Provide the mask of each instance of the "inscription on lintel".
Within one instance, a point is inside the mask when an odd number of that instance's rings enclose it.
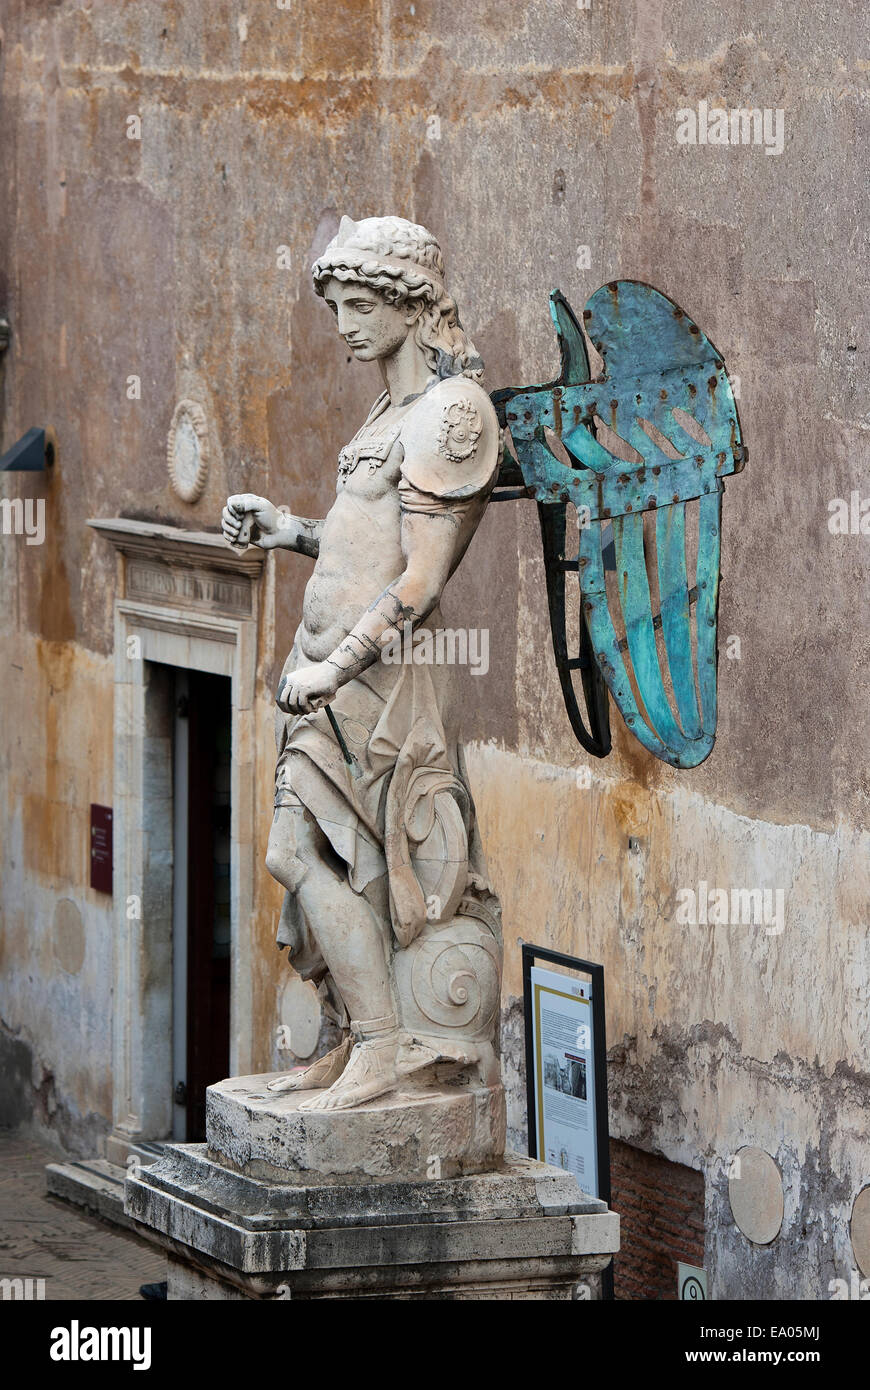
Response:
[[[195,607],[220,612],[249,616],[251,612],[251,590],[249,580],[244,576],[235,578],[198,569],[174,568],[156,562],[128,559],[126,590],[128,596]]]

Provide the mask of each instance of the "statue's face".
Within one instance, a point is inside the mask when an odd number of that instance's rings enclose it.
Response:
[[[338,331],[359,360],[368,361],[391,356],[401,347],[419,313],[419,309],[391,304],[378,292],[359,282],[339,280],[331,276],[324,285],[324,298],[336,318]]]

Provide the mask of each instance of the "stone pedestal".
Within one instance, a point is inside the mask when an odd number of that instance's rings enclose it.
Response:
[[[600,1273],[618,1247],[618,1217],[602,1202],[583,1193],[568,1172],[503,1151],[504,1115],[502,1087],[428,1087],[345,1112],[299,1111],[305,1093],[277,1095],[265,1091],[267,1076],[231,1079],[208,1089],[207,1144],[168,1145],[159,1161],[126,1180],[125,1214],[168,1252],[170,1299],[406,1298],[455,1299],[559,1299],[600,1297]]]
[[[125,1212],[163,1244],[169,1255],[169,1299],[312,1299],[319,1298],[542,1299],[599,1298],[599,1274],[618,1247],[618,1218],[601,1201],[585,1196],[569,1173],[509,1153],[491,1173],[441,1180],[329,1181],[313,1173],[292,1184],[246,1177],[209,1158],[205,1145],[172,1145],[159,1162],[126,1181]]]
[[[505,1151],[505,1096],[501,1083],[491,1086],[422,1084],[342,1112],[299,1110],[300,1103],[318,1092],[272,1093],[265,1089],[272,1075],[231,1078],[207,1088],[206,1143],[211,1157],[247,1176],[288,1183],[315,1172],[324,1178],[385,1178],[397,1173],[410,1180],[471,1174],[491,1169]]]

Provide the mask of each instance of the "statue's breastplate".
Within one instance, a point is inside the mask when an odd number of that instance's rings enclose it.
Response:
[[[397,447],[401,431],[401,422],[391,413],[386,420],[381,414],[369,419],[339,454],[337,487],[339,492],[345,490],[370,496],[379,495],[397,483],[402,450]],[[389,459],[395,450],[394,459]]]

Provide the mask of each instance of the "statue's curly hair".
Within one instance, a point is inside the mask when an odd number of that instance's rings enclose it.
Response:
[[[477,381],[483,376],[484,364],[460,322],[456,303],[444,285],[444,260],[438,241],[423,227],[398,217],[367,218],[355,225],[351,235],[337,235],[312,267],[315,292],[322,296],[327,278],[363,283],[384,296],[390,304],[423,303],[415,328],[415,341],[424,354],[429,368],[440,378],[463,375]]]

